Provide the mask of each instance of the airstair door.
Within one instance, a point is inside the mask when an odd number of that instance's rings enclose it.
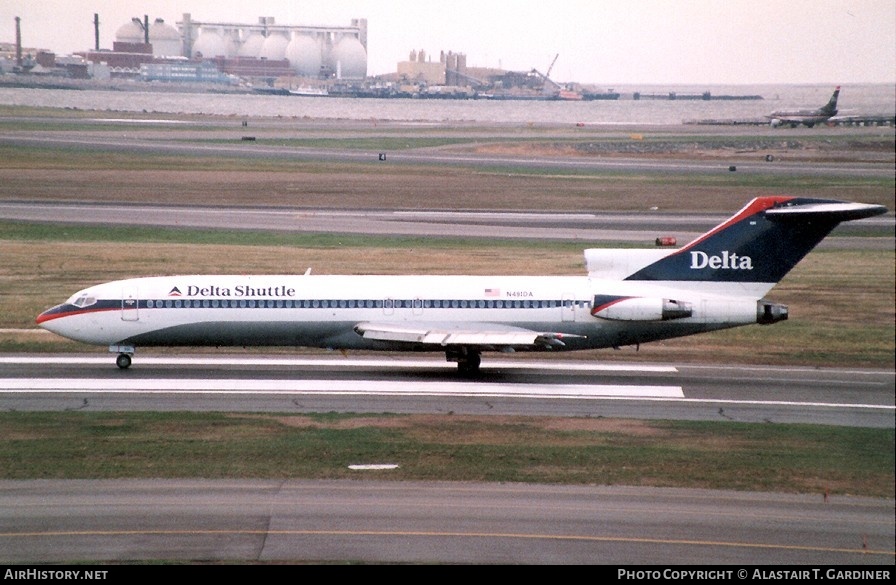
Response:
[[[127,288],[123,290],[121,309],[122,309],[121,318],[124,321],[139,321],[139,297],[136,288]]]
[[[561,299],[561,321],[568,322],[574,322],[576,319],[576,305],[575,296],[571,293],[563,293]]]

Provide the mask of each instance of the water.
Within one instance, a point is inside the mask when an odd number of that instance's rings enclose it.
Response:
[[[587,124],[592,125],[676,125],[688,120],[707,119],[760,118],[774,110],[785,108],[822,107],[828,100],[835,87],[826,85],[699,86],[626,86],[613,88],[623,96],[618,100],[579,102],[335,98],[234,94],[8,88],[0,87],[0,104],[35,106],[121,112],[208,114],[227,116],[264,116],[305,117],[317,119],[374,120],[431,123]],[[889,84],[842,85],[838,106],[842,115],[893,115],[896,110],[896,86]],[[701,94],[708,91],[715,95],[761,95],[763,100],[632,100],[632,94]]]

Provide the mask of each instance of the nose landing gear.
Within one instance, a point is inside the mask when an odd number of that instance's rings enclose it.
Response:
[[[116,359],[116,365],[121,369],[126,369],[130,367],[132,362],[132,357],[136,349],[132,346],[114,345],[109,345],[109,352],[119,354]]]

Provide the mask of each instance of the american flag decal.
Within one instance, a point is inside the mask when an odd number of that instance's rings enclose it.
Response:
[[[494,288],[486,288],[484,292],[485,296],[488,297],[495,297],[500,296],[500,289]]]

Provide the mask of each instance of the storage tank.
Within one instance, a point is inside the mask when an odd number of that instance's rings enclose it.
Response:
[[[141,44],[145,42],[145,38],[142,26],[140,23],[132,20],[118,28],[115,35],[115,40],[119,42],[128,43],[134,43]]]
[[[259,58],[265,41],[265,37],[259,33],[255,32],[251,32],[245,39],[238,52],[238,56],[245,57]]]
[[[367,65],[367,56],[366,51],[363,46],[357,38],[352,36],[345,36],[336,44],[331,53],[329,60],[334,70],[340,78],[347,79],[362,79],[366,77]]]
[[[149,40],[153,47],[153,56],[180,56],[182,49],[182,42],[180,33],[172,26],[165,24],[163,19],[157,18],[149,28]]]
[[[322,52],[320,43],[310,36],[304,35],[296,35],[288,45],[285,56],[293,69],[299,76],[314,77],[319,75],[322,63]]]
[[[264,39],[259,53],[259,57],[271,60],[281,60],[285,59],[286,51],[289,41],[284,35],[277,33],[273,33]]]
[[[194,43],[191,52],[191,57],[213,58],[227,55],[226,41],[219,32],[213,29],[204,29]]]

